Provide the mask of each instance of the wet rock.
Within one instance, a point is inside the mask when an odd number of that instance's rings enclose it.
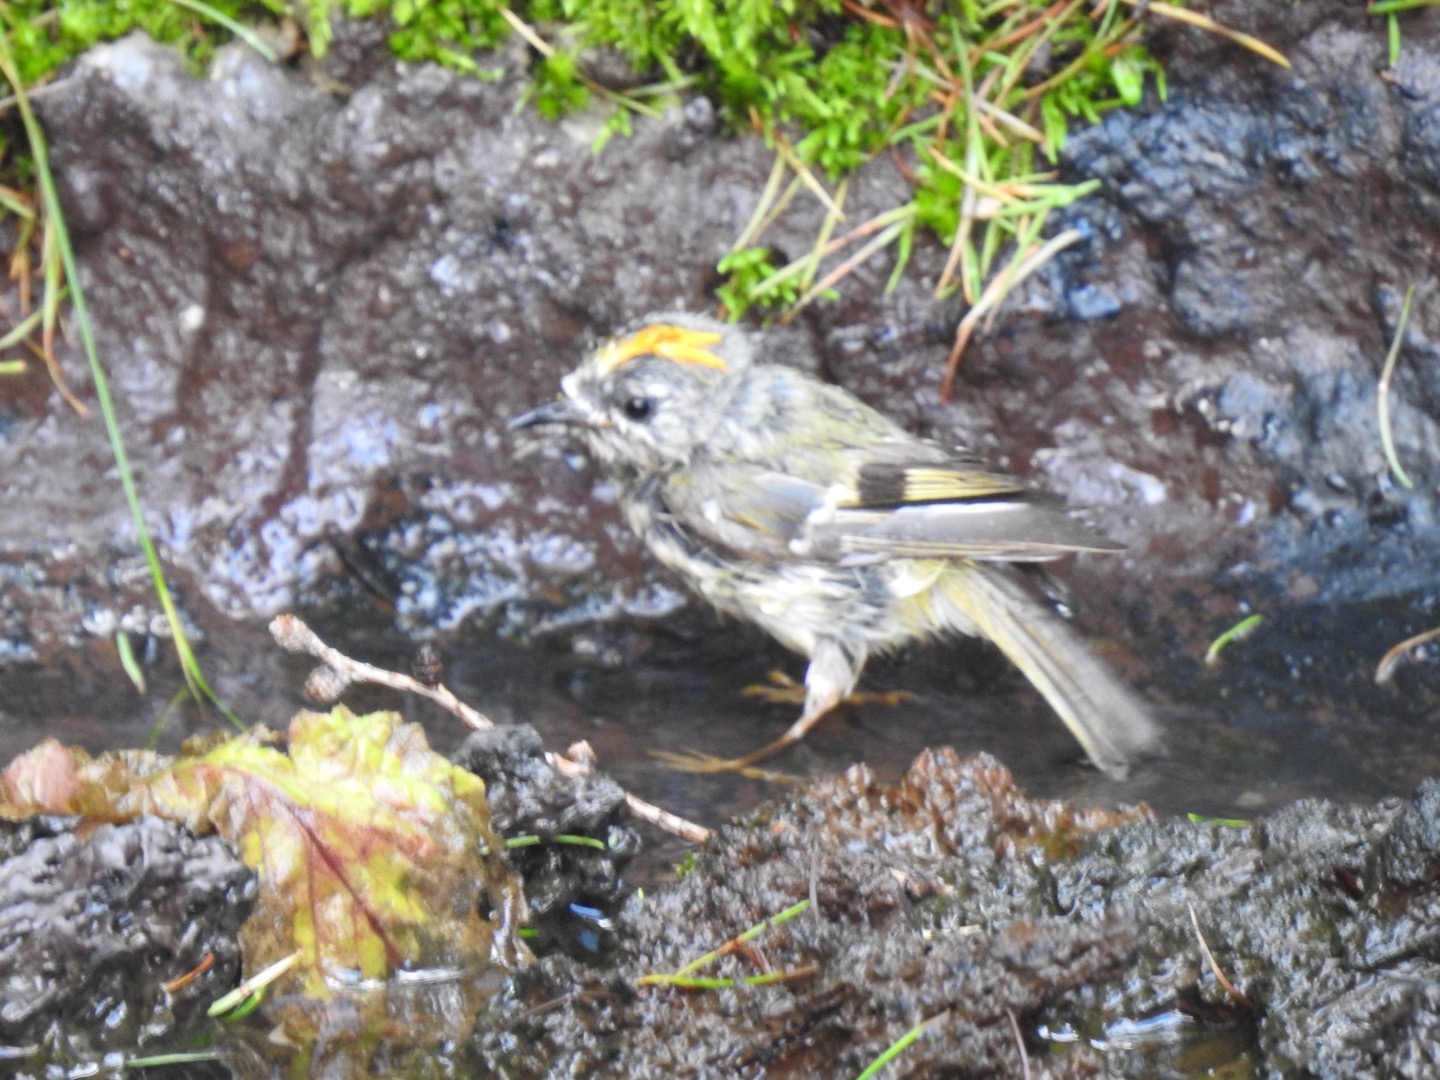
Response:
[[[1438,99],[1433,50],[1424,45],[1434,26],[1416,23],[1416,48],[1384,79],[1374,73],[1385,61],[1368,24],[1336,5],[1314,6],[1278,22],[1231,5],[1214,14],[1241,27],[1258,22],[1295,64],[1292,75],[1245,64],[1214,64],[1214,47],[1181,30],[1158,29],[1156,47],[1172,63],[1181,88],[1141,109],[1119,111],[1068,141],[1065,157],[1076,174],[1098,177],[1121,225],[1092,233],[1102,269],[1088,271],[1091,284],[1104,289],[1112,279],[1103,266],[1129,267],[1123,249],[1141,243],[1157,290],[1120,309],[1122,321],[1162,298],[1169,314],[1156,355],[1173,375],[1195,373],[1176,401],[1231,441],[1222,487],[1229,488],[1251,461],[1268,471],[1270,480],[1250,489],[1294,512],[1272,516],[1256,548],[1285,564],[1352,562],[1361,531],[1370,534],[1368,565],[1403,561],[1379,553],[1407,543],[1370,514],[1372,498],[1425,505],[1424,517],[1433,517],[1433,485],[1417,478],[1417,490],[1400,496],[1392,487],[1377,433],[1377,380],[1404,284],[1415,281],[1417,225],[1433,198],[1424,175],[1426,118]],[[1440,437],[1424,371],[1433,312],[1424,315],[1402,353],[1391,396],[1399,458],[1423,474]],[[1417,592],[1416,576],[1325,575],[1324,595],[1335,603]],[[1092,221],[1096,212],[1080,205],[1067,213]],[[1166,47],[1181,37],[1200,52]],[[1342,477],[1343,492],[1326,483]],[[1397,171],[1397,156],[1412,164]]]
[[[1154,819],[1144,809],[1114,812],[1028,798],[993,758],[925,753],[895,785],[882,783],[865,767],[803,789],[720,829],[682,868],[679,881],[632,897],[615,919],[613,947],[602,963],[557,952],[512,976],[467,1043],[449,1043],[430,1059],[435,1075],[679,1075],[855,1076],[917,1023],[926,1031],[899,1059],[908,1076],[1192,1075],[1245,1061],[1255,1076],[1312,1076],[1320,1080],[1430,1076],[1437,1064],[1440,880],[1440,782],[1428,782],[1411,798],[1363,806],[1308,799],[1254,823]],[[8,1044],[43,1043],[52,1060],[86,1060],[194,1025],[199,1007],[237,977],[236,927],[248,908],[253,880],[222,844],[149,819],[76,836],[64,818],[10,824],[0,831],[0,1027]],[[616,803],[613,783],[594,777],[572,787],[573,809],[542,765],[533,736],[513,731],[478,739],[463,755],[488,774],[501,828],[523,828],[519,812],[556,828],[607,828]],[[354,1002],[311,1003],[335,1063],[356,1068]],[[455,987],[397,987],[392,1021],[422,1034]],[[224,1060],[248,1075],[282,1075],[285,1063],[239,1030],[218,1044]],[[210,950],[218,964],[195,985],[163,995],[158,985]],[[684,988],[653,977],[682,971],[721,983]],[[754,927],[701,966],[691,963]]]
[[[1174,822],[1133,824],[1102,837],[1076,861],[1054,868],[1058,900],[1082,911],[1090,904],[1136,903],[1158,929],[1136,971],[1161,971],[1164,957],[1195,956],[1195,930],[1188,924],[1192,908],[1218,969],[1244,997],[1236,1001],[1207,964],[1195,959],[1188,971],[1170,962],[1167,977],[1178,1001],[1181,984],[1191,980],[1202,1002],[1255,1020],[1261,1075],[1335,1077],[1420,1076],[1433,1069],[1434,1004],[1425,986],[1435,975],[1433,934],[1414,935],[1420,925],[1433,926],[1433,876],[1417,893],[1411,876],[1420,864],[1433,864],[1434,786],[1427,783],[1408,806],[1393,800],[1371,807],[1345,807],[1321,801],[1304,801],[1248,828]],[[1144,984],[1128,984],[1132,1003],[1154,1009],[1164,1004],[1164,982]]]
[[[201,629],[205,605],[244,619],[324,598],[363,560],[375,570],[349,597],[379,593],[412,633],[480,625],[516,632],[675,612],[686,596],[638,553],[616,518],[605,482],[572,447],[505,434],[504,419],[552,394],[557,377],[595,337],[639,312],[704,303],[710,265],[733,242],[764,182],[770,156],[754,141],[724,137],[707,102],[697,100],[594,157],[583,140],[588,118],[551,126],[516,108],[524,72],[489,85],[387,60],[380,30],[342,26],[328,69],[347,95],[233,48],[198,82],[169,54],[136,37],[97,50],[44,105],[55,161],[152,520]],[[1247,492],[1264,525],[1277,483],[1336,471],[1363,486],[1380,470],[1352,415],[1336,415],[1329,381],[1351,372],[1357,414],[1373,404],[1374,319],[1346,299],[1350,283],[1403,270],[1373,185],[1402,148],[1410,171],[1385,196],[1386,205],[1418,205],[1426,183],[1426,123],[1437,93],[1422,29],[1407,27],[1405,58],[1388,86],[1352,59],[1384,44],[1380,29],[1329,3],[1258,24],[1296,57],[1296,75],[1284,77],[1204,34],[1184,40],[1233,57],[1218,73],[1179,57],[1170,97],[1071,138],[1067,167],[1106,186],[1070,212],[1090,238],[1064,259],[1065,274],[1020,291],[999,336],[976,346],[958,403],[941,409],[933,393],[956,311],[924,299],[944,252],[923,242],[897,295],[879,294],[884,267],[869,265],[847,283],[845,299],[769,340],[776,358],[823,370],[918,429],[992,453],[1023,471],[1069,416],[1108,424],[1062,449],[1173,479],[1217,474],[1207,488],[1172,482],[1164,513],[1127,499],[1112,508],[1113,530],[1139,547],[1186,535],[1194,572],[1213,572],[1223,557],[1210,540],[1236,534],[1209,491]],[[38,533],[29,514],[0,536],[0,564],[24,578],[37,615],[9,635],[10,653],[35,658],[101,622],[148,624],[153,612],[134,558],[115,576],[68,565],[66,552],[124,551],[129,534],[113,485],[79,462],[105,460],[99,429],[71,421],[38,387],[10,410],[1,452],[9,497],[48,520]],[[1158,441],[1149,431],[1155,393],[1184,413],[1247,377],[1287,388],[1271,425],[1295,432],[1295,445],[1218,456],[1192,443],[1185,425]],[[880,161],[854,178],[848,210],[855,221],[906,199],[904,177]],[[802,204],[766,238],[781,252],[808,247],[821,208]],[[1437,436],[1428,414],[1397,411],[1400,448],[1418,467]],[[1101,357],[1119,379],[1086,378],[1086,357]],[[1144,355],[1132,355],[1130,326],[1144,326]],[[1156,19],[1157,49],[1179,31]]]
[[[362,551],[376,564],[375,585],[413,632],[473,625],[514,630],[676,610],[684,596],[644,561],[609,507],[605,484],[572,449],[508,436],[505,421],[553,393],[558,377],[599,334],[645,310],[704,305],[711,267],[745,223],[771,157],[758,142],[724,138],[704,102],[693,102],[599,156],[588,151],[585,117],[557,126],[516,108],[524,71],[495,85],[385,59],[383,39],[363,27],[341,31],[333,64],[355,87],[344,97],[238,47],[222,52],[205,82],[192,78],[175,56],[138,36],[102,47],[81,61],[44,117],[123,421],[157,538],[183,578],[188,605],[242,618],[265,617],[321,590]],[[6,447],[7,499],[46,513],[48,530],[85,551],[126,543],[128,530],[113,483],[89,468],[59,469],[59,460],[105,460],[102,431],[69,418],[41,395],[14,415]],[[18,521],[0,537],[0,554],[37,566],[31,596],[54,617],[30,621],[31,650],[81,635],[87,605],[127,609],[91,571],[59,588],[59,552]],[[776,245],[802,250],[824,211],[817,206],[774,231]],[[899,190],[896,177],[855,187],[856,215],[887,207]],[[73,355],[65,360],[72,381],[85,381]],[[143,575],[135,575],[134,602],[143,603]]]
[[[709,265],[734,239],[763,183],[769,156],[757,143],[716,136],[713,111],[697,101],[596,158],[574,136],[583,124],[555,127],[514,109],[519,79],[492,86],[383,60],[373,29],[342,31],[332,64],[355,88],[345,99],[237,48],[222,55],[205,85],[193,80],[170,54],[134,37],[84,59],[45,113],[61,177],[126,425],[149,435],[132,448],[164,550],[192,583],[186,599],[240,617],[266,616],[323,588],[357,547],[378,564],[378,584],[411,630],[453,629],[468,623],[518,629],[675,611],[684,595],[642,560],[608,508],[605,483],[572,449],[503,435],[504,419],[552,393],[556,378],[594,337],[640,311],[703,303]],[[996,443],[982,401],[937,413],[932,399],[952,315],[940,309],[938,334],[912,332],[938,315],[923,309],[924,282],[944,253],[925,242],[896,297],[853,299],[813,324],[830,343],[820,349],[796,332],[771,337],[775,358],[830,369],[896,415],[981,445]],[[112,489],[82,469],[34,475],[7,469],[16,502],[47,506],[55,527],[84,549],[123,541],[127,530]],[[55,606],[55,618],[32,622],[31,636],[79,635],[88,605],[125,612],[100,580],[47,589],[58,559],[27,529],[1,540],[12,558],[38,561],[37,604]],[[853,182],[849,207],[856,220],[906,198],[903,177],[879,162]],[[48,461],[105,454],[98,431],[62,421],[44,428]],[[857,327],[873,342],[889,324],[900,347],[880,352],[881,381],[846,361]],[[1068,309],[1092,321],[1117,311],[1124,292],[1092,285],[1071,294]],[[804,250],[821,211],[803,206],[769,236],[777,249]],[[18,413],[15,444],[35,448],[49,404]],[[865,267],[848,291],[860,298],[883,268]],[[1204,152],[1185,165],[1215,174]]]
[[[595,973],[555,959],[521,974],[471,1047],[484,1067],[523,1077],[608,1068],[640,1077],[688,1070],[704,1076],[741,1065],[773,1075],[853,1075],[910,1025],[940,1017],[902,1059],[909,1075],[1021,1075],[1009,1014],[1020,1017],[1025,1040],[1046,1031],[1062,1044],[1030,1062],[1053,1076],[1193,1074],[1197,1060],[1217,1064],[1246,1055],[1257,1076],[1372,1077],[1425,1075],[1434,1068],[1437,860],[1436,784],[1426,783],[1413,799],[1357,807],[1310,799],[1253,824],[1154,819],[1027,799],[993,759],[924,754],[897,785],[880,784],[864,768],[807,789],[721,831],[676,885],[631,903],[620,920],[614,967]],[[695,973],[740,978],[764,966],[793,976],[775,985],[681,990],[636,982],[645,975],[674,971],[739,932],[808,897],[815,908],[757,934],[749,945]],[[538,1008],[562,998],[575,1009]]]
[[[1329,1078],[1374,1078],[1391,1077],[1417,1080],[1434,1074],[1440,1063],[1436,1048],[1440,1032],[1440,984],[1436,982],[1440,971],[1433,962],[1417,961],[1365,980],[1309,1014],[1299,1016],[1290,1043],[1281,1047],[1275,1075],[1283,1075],[1282,1070],[1303,1069],[1307,1075]]]

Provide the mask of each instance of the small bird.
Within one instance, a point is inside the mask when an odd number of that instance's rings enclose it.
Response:
[[[697,771],[740,770],[794,743],[853,690],[867,657],[950,632],[993,641],[1046,698],[1099,769],[1122,778],[1132,761],[1158,748],[1159,732],[1139,702],[1031,588],[1013,564],[1045,562],[1073,552],[1114,552],[1116,546],[1068,515],[1057,500],[976,457],[912,435],[844,390],[788,367],[757,362],[758,341],[750,330],[684,312],[649,316],[600,347],[562,382],[561,397],[512,421],[514,428],[560,423],[582,431],[594,456],[615,475],[626,519],[652,553],[719,609],[758,625],[808,661],[802,715],[778,740],[742,757],[726,760],[696,756],[689,766]]]

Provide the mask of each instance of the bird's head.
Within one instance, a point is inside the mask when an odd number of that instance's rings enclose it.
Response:
[[[511,427],[563,424],[581,428],[600,460],[644,475],[683,464],[719,421],[739,379],[752,360],[749,338],[743,329],[702,315],[674,313],[647,317],[606,342],[561,381],[561,397],[512,421]]]

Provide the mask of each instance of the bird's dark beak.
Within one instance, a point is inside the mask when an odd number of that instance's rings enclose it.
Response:
[[[512,430],[555,424],[575,424],[583,422],[583,417],[568,398],[560,398],[555,401],[532,410],[510,421],[509,426]]]

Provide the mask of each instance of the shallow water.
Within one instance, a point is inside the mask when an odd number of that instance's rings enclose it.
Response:
[[[1303,607],[1273,613],[1252,638],[1232,644],[1215,667],[1162,655],[1149,670],[1131,676],[1165,732],[1167,755],[1138,765],[1126,781],[1110,780],[1084,764],[1078,747],[1036,692],[992,650],[967,640],[937,643],[870,664],[861,689],[909,692],[913,700],[846,706],[816,727],[799,746],[765,764],[777,773],[817,777],[863,762],[883,780],[895,779],[927,746],[991,752],[1010,767],[1029,794],[1103,806],[1146,801],[1160,816],[1191,814],[1250,819],[1306,796],[1357,802],[1410,794],[1419,779],[1440,772],[1440,726],[1430,722],[1440,706],[1425,665],[1404,666],[1386,687],[1373,684],[1374,663],[1417,619],[1411,608],[1376,602],[1337,613]],[[711,827],[783,790],[783,781],[676,772],[653,761],[651,750],[736,754],[774,739],[794,718],[798,707],[753,700],[741,692],[778,669],[799,678],[801,663],[759,635],[702,617],[718,636],[709,644],[679,639],[663,623],[636,629],[645,653],[613,667],[593,667],[551,643],[525,647],[477,635],[441,643],[446,685],[498,723],[531,723],[554,751],[582,739],[590,742],[602,767],[638,796]],[[167,649],[159,642],[149,692],[144,697],[105,663],[63,673],[19,669],[6,672],[0,752],[7,759],[48,735],[95,750],[144,744],[165,714],[158,746],[172,751],[183,737],[224,722],[212,711],[203,716],[183,694]],[[244,720],[283,729],[292,711],[307,706],[300,693],[309,660],[284,655],[259,631],[245,631],[224,650],[246,667],[201,650],[210,679]],[[413,651],[394,630],[349,619],[342,624],[317,619],[317,630],[352,657],[406,672]],[[351,690],[343,700],[357,708],[398,708],[425,725],[434,745],[446,752],[462,742],[468,730],[430,703],[374,687]],[[647,830],[650,851],[632,873],[641,884],[663,875],[685,845]]]

